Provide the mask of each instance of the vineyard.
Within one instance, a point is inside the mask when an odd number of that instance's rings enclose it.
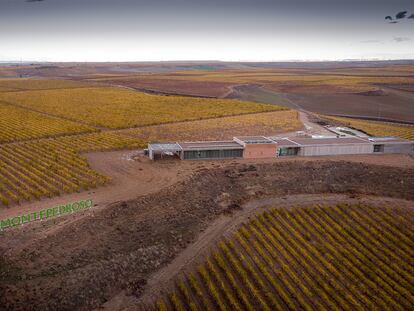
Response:
[[[168,124],[138,128],[124,131],[146,141],[175,141],[179,140],[183,141],[206,140],[220,140],[231,139],[235,136],[254,135],[270,135],[283,132],[291,132],[301,129],[302,125],[298,118],[298,113],[294,110],[281,111],[253,114],[212,119],[186,122],[182,123]]]
[[[71,193],[96,187],[105,184],[110,179],[91,170],[86,160],[79,152],[86,151],[108,150],[126,148],[143,147],[143,142],[139,140],[122,134],[106,132],[70,136],[17,143],[4,144],[0,145],[0,207],[15,204],[19,204],[36,199],[47,197],[53,197],[65,193]]]
[[[109,87],[94,87],[91,88],[57,89],[14,92],[0,92],[0,100],[12,104],[17,104],[34,110],[77,121],[81,121],[91,125],[115,129],[192,120],[196,120],[226,116],[281,110],[286,109],[280,106],[247,102],[236,100],[228,100],[167,96],[150,95],[125,89]]]
[[[258,215],[238,230],[231,239],[221,241],[210,256],[190,273],[177,279],[173,290],[157,301],[155,307],[159,310],[372,310],[412,310],[414,303],[414,214],[412,210],[396,207],[374,207],[363,205],[336,205],[332,206],[315,206],[307,208],[272,209]]]
[[[57,118],[51,117],[35,112],[17,107],[6,105],[0,103],[0,114],[3,118],[0,118],[0,143],[9,142],[13,142],[23,140],[28,140],[45,137],[54,137],[67,134],[73,134],[91,132],[95,131],[95,129],[91,127],[70,121],[64,120]]]
[[[86,83],[73,81],[63,80],[42,80],[19,78],[13,79],[0,79],[0,92],[15,92],[27,90],[40,90],[70,88],[75,88],[90,87],[92,83]]]
[[[411,85],[414,81],[410,73],[413,67],[408,68],[400,67],[385,67],[376,69],[368,68],[362,68],[350,70],[345,70],[337,68],[325,71],[323,70],[298,68],[250,69],[240,69],[216,71],[204,71],[200,70],[179,72],[178,74],[161,73],[148,75],[109,76],[92,77],[90,81],[133,86],[148,86],[148,81],[152,81],[151,86],[156,86],[156,79],[160,81],[160,88],[164,90],[166,82],[177,81],[207,83],[248,84],[262,84],[271,89],[282,91],[299,91],[299,92],[316,90],[325,92],[330,90],[337,93],[353,93],[364,92],[378,89],[378,85],[384,84],[395,85]]]
[[[375,121],[369,121],[357,119],[347,118],[340,117],[324,116],[324,118],[339,122],[351,127],[361,130],[367,133],[372,136],[394,136],[414,141],[414,125],[406,125],[389,123],[385,122]]]

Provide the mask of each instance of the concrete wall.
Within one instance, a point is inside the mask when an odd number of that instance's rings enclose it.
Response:
[[[412,154],[413,152],[413,144],[397,144],[399,143],[387,144],[385,142],[384,147],[384,153],[393,153],[408,154]]]
[[[332,155],[355,154],[368,154],[373,153],[373,145],[369,144],[357,144],[353,145],[325,145],[317,146],[319,145],[309,146],[304,146],[300,148],[299,155],[302,156],[313,156]]]
[[[243,154],[243,158],[273,158],[277,156],[277,144],[246,144],[245,147]]]

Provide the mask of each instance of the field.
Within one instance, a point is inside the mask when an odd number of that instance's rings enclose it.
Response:
[[[74,88],[91,87],[91,83],[86,83],[74,81],[50,79],[46,80],[35,79],[21,78],[16,78],[14,79],[0,79],[0,92],[16,91],[35,90],[61,89],[63,88],[67,89]]]
[[[0,143],[9,142],[14,142],[24,140],[28,140],[46,137],[54,137],[63,135],[83,133],[97,131],[94,128],[78,123],[49,116],[39,113],[21,108],[3,104],[0,103]]]
[[[129,134],[150,142],[173,141],[219,140],[226,140],[231,139],[235,136],[252,135],[262,135],[269,136],[281,133],[296,131],[301,129],[302,125],[298,118],[298,111],[290,110],[285,111],[280,111],[219,118],[206,120],[194,121],[183,123],[169,124],[145,127],[122,131]]]
[[[363,131],[367,133],[372,136],[394,136],[403,138],[414,141],[414,125],[407,125],[391,123],[374,121],[363,120],[357,119],[327,116],[323,116],[323,118],[341,123]]]
[[[335,93],[339,92],[354,93],[369,91],[377,89],[376,85],[380,84],[403,85],[411,85],[414,81],[410,73],[414,68],[409,66],[405,67],[388,66],[373,70],[369,68],[365,69],[355,69],[331,68],[323,70],[314,68],[310,69],[306,68],[264,69],[266,68],[208,71],[192,71],[173,73],[165,73],[149,75],[110,77],[101,76],[89,79],[93,81],[115,83],[132,87],[137,86],[145,87],[145,83],[155,89],[158,81],[158,88],[162,91],[167,91],[168,84],[163,82],[167,80],[176,82],[181,80],[181,83],[202,82],[214,82],[218,88],[222,86],[218,83],[239,84],[263,84],[272,89],[282,92],[291,92],[295,93],[312,92],[328,92]]]
[[[383,65],[374,66],[368,63],[362,65],[348,64],[309,64],[292,64],[273,68],[264,64],[258,65],[253,68],[235,68],[211,70],[193,70],[170,73],[132,74],[85,76],[79,80],[92,81],[112,85],[121,85],[151,92],[192,95],[215,96],[223,98],[231,98],[276,104],[281,104],[294,109],[301,108],[315,113],[362,117],[377,117],[411,122],[414,118],[414,111],[412,103],[414,99],[413,89],[414,81],[413,75],[414,65]]]
[[[127,87],[149,91],[171,94],[182,94],[194,96],[217,97],[223,97],[230,91],[230,87],[235,84],[228,82],[206,81],[196,81],[189,79],[187,80],[171,79],[168,76],[164,77],[157,77],[153,78],[150,76],[140,76],[113,77],[97,78],[98,81],[114,85],[119,85]]]
[[[25,203],[37,199],[48,198],[89,189],[106,183],[111,179],[90,169],[89,165],[84,157],[79,154],[80,152],[138,147],[144,147],[143,141],[129,136],[108,132],[104,132],[47,139],[18,143],[0,144],[0,207]]]
[[[238,100],[229,100],[207,99],[150,95],[134,91],[119,88],[105,87],[93,88],[61,89],[16,92],[0,92],[0,100],[12,104],[16,104],[45,113],[70,119],[74,121],[82,121],[89,125],[114,129],[158,124],[182,121],[194,120],[269,111],[285,109],[279,106],[254,103],[242,102]]]
[[[313,310],[409,310],[414,304],[414,270],[412,265],[414,241],[414,215],[413,211],[395,207],[376,208],[363,205],[335,205],[333,206],[317,206],[306,208],[272,209],[256,216],[253,220],[241,227],[233,237],[222,241],[206,260],[186,276],[177,279],[175,289],[166,297],[157,303],[158,310]]]

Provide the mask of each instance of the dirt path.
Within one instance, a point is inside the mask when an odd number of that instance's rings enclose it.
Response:
[[[309,113],[302,110],[300,110],[299,113],[299,119],[303,124],[305,128],[306,133],[310,135],[325,135],[332,136],[332,132],[328,131],[327,129],[320,125],[311,121],[310,122]]]
[[[197,263],[204,261],[205,257],[209,255],[210,251],[224,238],[230,238],[235,231],[244,223],[248,221],[251,217],[271,207],[286,208],[302,206],[304,207],[322,203],[323,204],[331,205],[340,203],[355,204],[361,203],[375,206],[384,205],[396,205],[403,207],[414,208],[414,202],[410,201],[385,197],[361,196],[355,197],[347,195],[337,194],[302,194],[296,195],[269,198],[251,201],[244,205],[242,209],[230,215],[223,215],[210,224],[208,228],[198,236],[195,242],[190,245],[183,251],[169,264],[152,275],[147,282],[146,288],[140,299],[127,295],[124,290],[104,305],[104,310],[127,310],[132,309],[138,305],[144,306],[152,304],[162,292],[166,291],[172,287],[177,276],[191,271]]]

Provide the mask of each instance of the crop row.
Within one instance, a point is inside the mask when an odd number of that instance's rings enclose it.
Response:
[[[247,114],[285,109],[279,106],[255,103],[229,99],[213,99],[170,96],[157,96],[114,87],[93,87],[87,88],[38,90],[15,92],[0,92],[0,100],[33,109],[56,116],[68,118],[75,121],[81,121],[89,125],[105,127],[113,129],[118,128],[126,128],[139,126],[160,124],[181,121],[196,120],[226,116]]]
[[[107,132],[62,137],[35,141],[0,145],[0,206],[4,206],[21,203],[44,197],[51,197],[66,193],[70,193],[92,188],[106,183],[109,179],[97,173],[90,168],[86,160],[79,152],[84,151],[107,150],[131,147],[137,147],[142,145],[139,140],[120,134]]]
[[[279,111],[226,117],[204,120],[192,121],[184,123],[178,123],[158,125],[125,130],[128,133],[149,141],[173,141],[180,140],[184,141],[199,140],[220,140],[231,139],[235,136],[256,135],[263,135],[267,136],[283,132],[290,132],[301,129],[302,125],[298,118],[298,113],[294,110]]]
[[[58,118],[47,116],[43,114],[5,104],[0,104],[0,143],[9,142],[13,142],[23,140],[30,140],[38,138],[54,137],[66,134],[76,134],[97,131],[92,127]]]
[[[414,242],[414,213],[395,207],[373,207],[361,205],[335,205],[288,209],[272,209],[257,216],[247,224],[242,226],[232,239],[222,241],[206,260],[193,272],[177,281],[175,289],[166,298],[160,297],[155,306],[160,310],[287,310],[409,310],[414,304],[414,271],[412,263]]]

